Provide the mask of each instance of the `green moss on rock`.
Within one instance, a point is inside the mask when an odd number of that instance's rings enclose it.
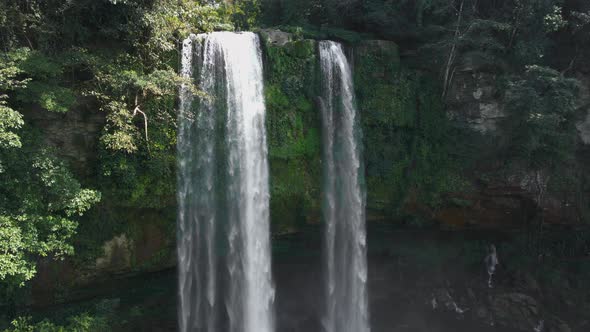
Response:
[[[317,65],[316,50],[316,42],[311,40],[291,40],[291,38],[282,38],[282,43],[275,43],[263,37],[265,61],[265,94],[267,110],[267,124],[271,181],[271,214],[273,233],[282,233],[297,230],[300,224],[315,218],[318,214],[320,193],[320,117],[314,103]]]
[[[450,124],[445,113],[437,80],[424,73],[405,69],[400,62],[398,49],[395,43],[387,41],[364,41],[354,48],[354,68],[355,84],[363,129],[368,193],[367,201],[369,209],[381,213],[397,215],[403,212],[411,205],[420,205],[434,207],[441,203],[441,194],[461,186],[461,179],[455,174],[453,160],[450,154]]]

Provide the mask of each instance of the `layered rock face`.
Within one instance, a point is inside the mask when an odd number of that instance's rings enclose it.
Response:
[[[42,131],[44,140],[49,146],[56,148],[60,156],[67,160],[76,172],[85,177],[92,175],[92,168],[97,159],[97,155],[99,142],[98,138],[106,122],[105,113],[85,107],[79,107],[65,113],[60,113],[50,112],[39,108],[27,109],[24,115],[27,122],[38,128]]]
[[[449,88],[445,97],[448,115],[455,125],[469,129],[480,137],[476,148],[481,155],[470,171],[469,177],[473,183],[474,190],[454,192],[451,196],[462,201],[462,206],[447,207],[438,212],[435,218],[446,224],[457,226],[473,225],[510,228],[522,226],[537,219],[542,210],[544,222],[552,224],[566,224],[579,223],[585,216],[580,210],[587,200],[570,188],[563,188],[556,190],[547,187],[547,183],[536,183],[536,179],[542,178],[544,174],[539,174],[525,168],[516,167],[508,172],[502,169],[502,156],[496,149],[506,143],[506,137],[511,136],[506,130],[509,119],[506,109],[505,95],[500,89],[500,74],[496,71],[476,65],[476,59],[467,58],[464,65],[456,68]],[[587,114],[578,120],[577,127],[581,146],[576,163],[586,164],[588,146],[590,142],[590,80],[586,74],[579,72],[575,76],[580,83],[578,110]],[[539,207],[537,193],[539,185],[548,192]],[[563,175],[569,174],[570,170],[563,169]]]
[[[496,86],[496,82],[497,78],[496,74],[480,72],[474,71],[470,69],[466,69],[456,74],[447,95],[446,101],[449,106],[448,114],[454,121],[484,134],[494,135],[498,135],[499,127],[498,129],[499,122],[506,118],[506,114],[501,103]]]

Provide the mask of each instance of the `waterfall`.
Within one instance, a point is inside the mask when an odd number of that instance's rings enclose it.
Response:
[[[324,326],[326,332],[370,332],[368,310],[366,244],[365,215],[365,201],[363,167],[361,156],[361,132],[355,104],[351,70],[340,44],[329,41],[323,41],[319,43],[322,79],[323,158],[324,172],[323,196],[324,202],[323,212],[326,225],[325,245],[326,249],[326,269],[327,309]]]
[[[181,86],[178,143],[178,195],[179,321],[180,331],[196,331],[269,332],[274,330],[274,288],[271,275],[269,220],[269,186],[261,53],[258,37],[252,33],[215,32],[191,37],[184,41],[182,56],[182,75],[196,82],[203,94],[194,95],[194,89],[188,83]]]

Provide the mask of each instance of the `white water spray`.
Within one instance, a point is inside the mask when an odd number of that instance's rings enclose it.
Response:
[[[181,88],[178,146],[179,160],[179,189],[178,246],[180,291],[179,320],[180,331],[195,331],[270,332],[274,330],[273,306],[274,294],[271,273],[269,218],[269,187],[261,52],[258,37],[252,33],[218,32],[204,35],[192,36],[183,43],[182,73],[185,78],[193,78],[207,97],[196,98],[187,84]]]
[[[324,326],[326,332],[370,332],[368,311],[366,243],[365,216],[365,201],[363,167],[361,156],[361,131],[355,104],[351,70],[340,44],[329,41],[322,41],[319,46],[322,77],[323,156],[324,170],[324,218],[326,223],[327,309]]]

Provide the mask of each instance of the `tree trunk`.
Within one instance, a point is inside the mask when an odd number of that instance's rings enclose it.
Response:
[[[457,22],[452,45],[445,69],[443,84],[443,92],[442,97],[444,98],[446,96],[447,92],[450,82],[451,69],[456,58],[457,46],[460,36],[460,28],[462,21],[463,16],[464,0],[462,0],[459,10]]]

